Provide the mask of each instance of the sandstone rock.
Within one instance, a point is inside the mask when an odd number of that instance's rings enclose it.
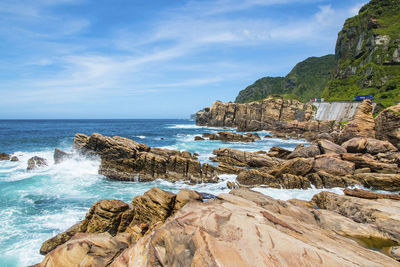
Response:
[[[213,154],[216,155],[215,161],[241,167],[271,167],[279,165],[281,162],[281,160],[274,158],[269,157],[269,156],[256,153],[227,148],[221,148],[213,151]]]
[[[366,137],[375,138],[375,122],[373,118],[372,111],[373,109],[371,100],[367,99],[361,103],[357,109],[353,119],[346,124],[340,136],[341,143],[355,137]]]
[[[256,134],[249,133],[244,135],[239,134],[231,132],[219,132],[216,134],[207,134],[203,135],[204,138],[208,138],[207,137],[211,140],[220,140],[226,142],[253,142],[260,139],[260,137]]]
[[[57,164],[63,161],[64,160],[72,157],[72,154],[65,152],[57,148],[56,148],[54,152],[54,157],[53,155],[54,159],[56,165]]]
[[[46,159],[36,156],[34,156],[28,160],[28,165],[27,169],[28,171],[31,170],[43,167],[48,165]]]
[[[384,110],[375,118],[376,128],[376,137],[379,139],[388,141],[394,145],[400,150],[400,104],[395,105]]]
[[[270,174],[276,177],[280,177],[283,174],[290,174],[300,176],[304,176],[311,171],[313,167],[314,159],[310,158],[295,158],[285,162],[278,167],[277,167],[270,171]]]
[[[14,162],[19,161],[18,157],[16,156],[12,156],[10,160]]]
[[[134,265],[147,266],[298,266],[380,266],[394,266],[399,265],[396,261],[381,253],[364,248],[353,241],[334,233],[329,227],[333,227],[333,223],[322,223],[322,222],[346,220],[346,228],[342,227],[344,232],[348,229],[353,234],[364,234],[373,228],[357,228],[358,224],[335,213],[327,211],[316,217],[312,209],[302,206],[275,200],[254,192],[237,189],[228,194],[219,195],[220,200],[210,201],[206,203],[191,203],[177,213],[174,217],[127,249],[115,260],[111,266],[130,266]],[[315,217],[322,218],[320,222],[316,221]]]
[[[326,154],[335,153],[339,154],[348,152],[346,150],[346,149],[328,140],[319,140],[318,143],[321,153]]]
[[[287,156],[292,152],[283,148],[274,146],[269,151],[267,155],[271,157],[274,157],[283,159],[287,157]]]
[[[318,145],[312,144],[313,145],[306,146],[302,145],[298,145],[294,151],[286,157],[289,159],[300,157],[305,158],[312,158],[320,154],[321,153]]]
[[[342,144],[342,147],[345,148],[348,153],[364,153],[366,148],[367,142],[367,138],[361,137],[356,137],[347,141]]]
[[[383,141],[375,139],[369,138],[367,140],[366,151],[367,153],[372,154],[374,155],[379,153],[396,152],[399,150],[389,142],[387,141]]]
[[[315,159],[313,167],[313,170],[317,172],[319,171],[323,171],[334,175],[344,175],[353,174],[355,169],[355,164],[351,162],[339,159],[335,157],[321,157]]]
[[[349,189],[347,188],[343,190],[343,191],[345,195],[356,197],[368,199],[387,199],[400,200],[400,194],[385,194],[372,192],[367,190],[359,189]]]
[[[357,185],[361,185],[361,182],[357,181],[358,180],[351,178],[353,177],[338,175],[334,175],[323,171],[319,171],[317,172],[308,174],[306,177],[310,182],[313,185],[317,188],[324,188],[345,187]]]
[[[353,180],[358,180],[363,186],[374,189],[378,190],[395,191],[399,191],[400,189],[400,174],[394,174],[374,173],[360,173],[352,176]]]
[[[397,165],[398,164],[393,164],[383,163],[376,161],[374,157],[369,154],[351,153],[345,153],[341,155],[341,156],[343,160],[352,162],[355,164],[355,168],[359,169],[360,168],[368,168],[373,171],[375,172],[388,173],[396,173],[400,171]]]
[[[10,160],[11,156],[8,154],[4,153],[0,153],[0,161],[3,160]]]
[[[189,202],[192,201],[197,201],[202,202],[203,200],[203,198],[201,194],[195,191],[187,189],[181,189],[176,196],[176,197],[173,210],[175,211],[175,212],[179,210]]]

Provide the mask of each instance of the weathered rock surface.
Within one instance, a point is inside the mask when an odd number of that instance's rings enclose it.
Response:
[[[274,157],[278,158],[283,159],[287,158],[288,155],[292,153],[293,152],[286,149],[280,147],[274,146],[268,151],[267,155],[271,157]]]
[[[10,160],[11,156],[8,154],[4,153],[0,153],[0,160]]]
[[[314,162],[313,168],[316,172],[321,171],[327,172],[327,173],[335,175],[346,175],[353,174],[355,169],[355,164],[351,162],[344,160],[340,159],[340,157],[337,157],[331,154],[333,156],[329,156],[319,157],[317,156]]]
[[[43,158],[36,156],[34,156],[28,160],[28,162],[27,171],[32,170],[46,166],[48,166],[47,160]]]
[[[375,173],[360,173],[352,176],[353,179],[359,181],[363,186],[374,189],[378,190],[395,191],[399,191],[400,189],[400,174],[395,174]]]
[[[282,162],[280,159],[269,157],[268,155],[251,152],[243,151],[235,149],[225,148],[221,148],[213,151],[213,154],[217,156],[212,159],[218,162],[241,167],[273,167],[278,165]]]
[[[163,178],[172,181],[183,180],[187,180],[193,183],[210,182],[217,182],[217,176],[221,170],[208,164],[201,165],[199,161],[197,161],[195,156],[188,152],[156,148],[151,148],[144,144],[138,143],[130,139],[122,137],[108,137],[95,133],[89,137],[82,134],[76,134],[73,147],[81,153],[92,155],[95,154],[101,156],[101,163],[99,173],[104,175],[109,178],[119,180],[151,181],[159,178]]]
[[[299,120],[307,120],[310,118],[313,111],[311,105],[308,106],[296,100],[287,100],[280,98],[269,97],[265,99],[260,103],[254,102],[244,104],[234,103],[225,103],[218,101],[215,102],[211,108],[206,108],[202,111],[196,114],[196,124],[200,125],[222,127],[222,126],[233,127],[238,127],[238,130],[243,131],[254,131],[263,129],[267,129],[276,122],[298,119]]]
[[[130,205],[119,200],[102,200],[95,203],[88,212],[84,220],[65,231],[46,241],[41,246],[40,253],[44,255],[52,251],[57,247],[63,244],[79,233],[86,233],[90,234],[101,233],[107,233],[113,237],[121,233],[128,233],[132,241],[137,240],[159,223],[163,222],[189,202],[194,201],[198,201],[202,202],[202,195],[192,190],[182,189],[177,195],[157,188],[152,188],[141,196],[135,197]]]
[[[312,158],[316,156],[322,154],[318,145],[314,144],[307,146],[301,144],[297,146],[294,151],[287,156],[287,159],[298,158],[296,157],[307,158]]]
[[[386,199],[370,200],[338,195],[325,192],[315,195],[312,203],[296,200],[282,201],[271,198],[256,192],[241,188],[233,190],[230,194],[222,194],[216,199],[203,203],[197,201],[188,203],[172,217],[168,218],[163,225],[159,224],[136,242],[128,233],[120,233],[114,236],[107,233],[94,234],[78,233],[70,240],[49,253],[39,266],[53,267],[78,266],[262,266],[400,266],[396,260],[396,252],[400,242],[398,230],[400,201]],[[357,243],[354,239],[366,242],[373,250]],[[386,254],[376,251],[385,247]],[[320,209],[313,209],[316,204]]]
[[[53,154],[55,164],[57,164],[63,161],[64,160],[72,157],[72,154],[68,153],[57,148],[55,148],[54,155]]]
[[[393,144],[400,150],[400,104],[395,105],[384,110],[375,118],[376,128],[376,137],[379,139],[386,140]]]
[[[347,123],[344,128],[340,135],[341,143],[355,137],[364,137],[375,138],[375,121],[372,113],[373,109],[371,100],[367,99],[362,102],[362,103],[358,108],[352,120]]]
[[[384,141],[371,138],[355,137],[343,143],[342,146],[344,148],[350,153],[368,153],[374,155],[380,153],[396,152],[399,150],[389,142],[388,141]]]
[[[387,199],[400,200],[400,194],[389,194],[377,193],[366,190],[360,189],[349,189],[347,188],[343,190],[343,191],[345,195],[351,196],[368,199]]]
[[[253,142],[256,140],[260,140],[260,138],[258,134],[254,133],[250,133],[244,134],[244,135],[231,132],[217,132],[219,133],[215,134],[206,133],[202,135],[202,139],[197,138],[198,140],[196,141],[205,140],[206,137],[210,140],[220,140],[226,142]]]
[[[339,154],[348,152],[344,148],[328,140],[324,139],[323,140],[319,140],[317,143],[319,147],[322,154],[329,154],[334,153]]]

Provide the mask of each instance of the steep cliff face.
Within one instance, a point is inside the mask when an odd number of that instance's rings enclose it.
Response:
[[[322,57],[311,57],[297,64],[286,77],[265,77],[260,79],[240,92],[235,101],[238,103],[243,103],[261,100],[273,94],[284,94],[291,98],[295,97],[302,101],[307,101],[311,98],[320,97],[336,65],[335,55],[327,55]]]
[[[364,94],[370,94],[374,95],[375,99],[386,100],[392,100],[399,99],[400,95],[400,1],[396,0],[373,0],[361,8],[357,16],[347,19],[341,31],[338,35],[335,54],[338,64],[333,77],[329,82],[322,96],[332,100],[343,100],[352,99],[355,95]]]
[[[307,105],[297,100],[290,100],[274,97],[269,97],[260,102],[252,102],[244,104],[234,103],[231,102],[227,103],[216,101],[211,108],[206,108],[202,111],[197,113],[196,124],[199,125],[221,127],[238,127],[239,130],[245,130],[250,131],[254,130],[267,129],[275,123],[281,121],[295,120],[294,119],[302,121],[310,119],[313,112],[312,105]]]

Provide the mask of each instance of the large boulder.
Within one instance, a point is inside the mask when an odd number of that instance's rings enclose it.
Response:
[[[41,157],[35,156],[28,160],[28,164],[27,169],[28,171],[32,170],[46,166],[48,166],[47,160]]]
[[[330,156],[327,154],[328,156],[320,157],[316,157],[315,161],[314,162],[313,169],[315,172],[322,171],[335,175],[346,175],[353,174],[355,169],[355,164],[351,162],[343,160],[335,156]]]
[[[295,158],[287,161],[280,165],[280,166],[276,167],[270,171],[270,174],[276,177],[279,177],[284,174],[290,174],[300,176],[304,176],[309,173],[312,169],[313,167],[314,159],[312,158]]]
[[[341,133],[340,138],[341,143],[350,139],[354,137],[364,137],[375,138],[375,122],[372,113],[373,109],[371,100],[367,99],[361,103],[357,109],[355,114],[352,120],[347,123]]]
[[[323,140],[319,140],[317,143],[319,147],[322,154],[328,154],[335,153],[337,154],[346,153],[346,149],[328,140],[324,139]]]
[[[360,169],[364,168],[368,168],[374,172],[389,173],[396,173],[400,170],[396,164],[383,163],[376,160],[375,159],[374,157],[369,154],[351,153],[345,153],[341,155],[341,158],[346,161],[352,162],[355,164],[355,168]]]
[[[376,173],[358,173],[360,174],[355,174],[351,177],[355,180],[358,180],[363,186],[377,190],[396,191],[400,191],[400,174],[396,174]]]
[[[376,137],[379,139],[386,140],[390,142],[394,145],[400,150],[400,104],[395,105],[384,110],[375,118],[376,128]]]
[[[367,153],[375,155],[375,154],[382,153],[395,152],[399,150],[389,142],[387,141],[378,140],[373,138],[357,137],[356,137],[347,141],[342,144],[342,147],[346,149],[347,152],[352,153]]]
[[[273,167],[278,165],[282,162],[280,159],[269,157],[268,155],[251,152],[243,151],[235,149],[225,148],[221,148],[219,149],[214,149],[213,154],[217,156],[213,159],[218,162],[241,167]]]
[[[305,146],[301,144],[302,145],[298,145],[294,151],[287,156],[288,159],[291,159],[299,157],[304,158],[312,158],[318,155],[320,155],[321,152],[319,146],[315,144],[309,145],[310,146]]]

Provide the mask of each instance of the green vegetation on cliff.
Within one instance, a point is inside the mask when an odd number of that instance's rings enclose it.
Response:
[[[372,94],[376,100],[386,100],[384,101],[400,100],[400,0],[373,0],[361,8],[357,16],[347,19],[341,31],[338,35],[336,47],[336,58],[339,62],[333,77],[328,83],[322,96],[330,100],[347,100],[351,99],[356,95]]]
[[[329,79],[336,64],[335,57],[334,55],[327,55],[322,57],[311,57],[297,64],[286,77],[265,77],[260,79],[240,92],[235,101],[235,102],[242,103],[260,100],[272,95],[281,95],[288,98],[297,98],[302,101],[307,101],[311,98],[320,97]]]

